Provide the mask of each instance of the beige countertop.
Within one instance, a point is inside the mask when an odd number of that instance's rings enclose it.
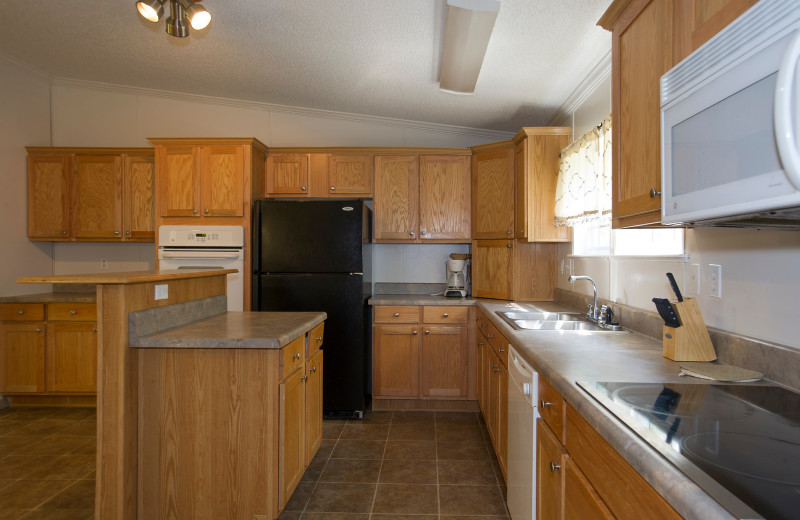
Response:
[[[456,306],[467,305],[475,305],[478,300],[470,297],[446,297],[442,295],[408,294],[383,294],[373,296],[368,300],[368,304],[373,306],[378,305],[451,305]]]
[[[78,284],[127,284],[164,281],[193,278],[201,278],[239,272],[235,269],[216,269],[198,268],[197,270],[189,269],[159,270],[153,271],[118,272],[63,275],[33,276],[18,278],[17,283]]]
[[[96,292],[91,292],[53,292],[34,294],[11,296],[0,297],[0,303],[96,303]]]
[[[160,332],[131,339],[131,346],[138,348],[240,348],[276,349],[284,346],[307,332],[327,318],[327,314],[323,312],[225,312]]]
[[[478,300],[478,306],[526,361],[564,397],[600,434],[629,463],[685,518],[703,520],[721,519],[730,520],[733,516],[662,455],[649,445],[578,386],[576,381],[633,382],[672,382],[706,384],[711,382],[679,376],[679,364],[662,356],[661,341],[633,332],[604,332],[589,334],[554,331],[529,331],[515,330],[497,315],[495,311],[524,310],[567,310],[568,306],[547,302],[523,303],[486,300]]]

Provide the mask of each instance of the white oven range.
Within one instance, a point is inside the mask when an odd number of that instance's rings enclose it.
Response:
[[[236,269],[240,272],[227,275],[227,289],[228,311],[242,311],[244,303],[244,230],[242,226],[203,226],[166,225],[158,227],[158,269]]]

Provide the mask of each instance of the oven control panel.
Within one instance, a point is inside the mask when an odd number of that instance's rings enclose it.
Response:
[[[160,247],[168,246],[221,247],[242,247],[244,243],[244,234],[242,226],[160,226],[158,235]]]

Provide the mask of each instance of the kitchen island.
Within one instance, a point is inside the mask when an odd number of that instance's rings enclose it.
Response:
[[[181,518],[276,518],[321,441],[322,328],[326,313],[227,313],[225,276],[233,270],[189,271],[167,271],[21,278],[20,283],[97,284],[98,352],[98,424],[95,511],[96,518],[134,519]]]

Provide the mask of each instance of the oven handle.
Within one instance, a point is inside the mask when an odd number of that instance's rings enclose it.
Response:
[[[171,259],[234,259],[239,258],[240,254],[239,252],[232,252],[228,253],[222,252],[172,252],[162,251],[160,254],[160,258]]]
[[[792,103],[795,99],[795,91],[797,87],[795,83],[795,72],[800,54],[800,31],[796,32],[783,56],[778,73],[775,96],[774,113],[776,140],[780,157],[789,180],[796,190],[800,190],[800,154],[797,149],[794,124],[794,113]]]

